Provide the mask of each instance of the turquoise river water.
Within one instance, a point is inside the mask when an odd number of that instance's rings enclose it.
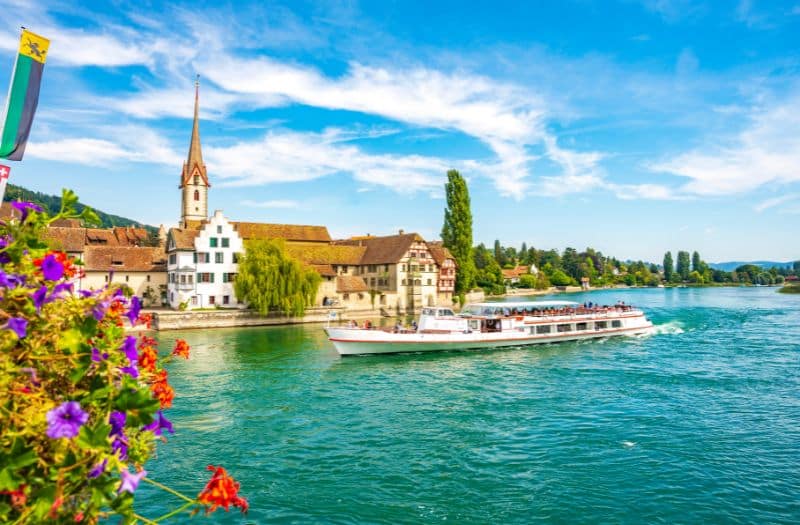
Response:
[[[495,351],[339,358],[319,326],[302,326],[185,331],[159,334],[164,349],[181,336],[192,346],[192,358],[168,366],[177,397],[169,415],[177,430],[148,466],[151,477],[194,495],[207,479],[206,464],[222,464],[239,480],[252,508],[247,516],[219,511],[209,518],[211,523],[599,523],[701,523],[800,523],[800,299],[764,288],[613,290],[568,296],[571,300],[607,303],[623,300],[642,307],[659,328],[657,336],[563,343]],[[136,498],[139,512],[155,518],[180,502],[143,484]]]

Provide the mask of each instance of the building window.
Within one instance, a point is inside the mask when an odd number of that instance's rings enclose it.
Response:
[[[349,266],[345,265],[343,267],[343,274],[347,274],[348,272],[348,267]]]
[[[199,201],[200,199],[199,190],[195,190],[194,193],[194,199],[195,201]]]
[[[193,254],[193,260],[194,264],[197,264],[198,260],[198,256],[196,252],[194,253]]]
[[[229,302],[229,297],[230,296],[227,295],[223,296],[223,304],[228,305],[230,301]]]
[[[169,263],[172,265],[176,264],[176,254],[171,254],[169,257]]]
[[[343,293],[343,300],[347,301],[348,299],[349,301],[349,293],[345,293],[344,295]]]
[[[209,303],[210,305],[214,305],[215,303],[215,296],[211,295],[213,296],[209,296]]]
[[[126,283],[129,282],[129,277],[127,274],[125,277],[125,281]]]
[[[215,262],[216,264],[220,264],[224,263],[224,252],[215,252]]]
[[[210,247],[215,248],[217,247],[217,242],[218,242],[216,237],[212,237],[209,239]]]
[[[218,234],[221,234],[222,232],[222,226],[220,225],[219,224],[216,228]]]
[[[432,285],[432,281],[431,279],[427,279],[427,285],[430,286]]]
[[[389,266],[390,265],[386,264],[384,266],[384,272],[388,272],[389,270]]]
[[[239,263],[240,255],[239,253],[233,253],[233,263],[235,264]]]
[[[105,275],[105,282],[108,282],[109,280],[109,276],[107,275]]]
[[[225,248],[229,247],[229,238],[225,237],[224,236],[221,240],[221,245],[224,249]]]
[[[222,275],[223,281],[221,282],[226,283],[230,283],[234,282],[236,273],[223,273]]]
[[[197,304],[197,298],[196,296],[192,296],[191,299],[191,304],[194,306],[198,305]]]
[[[181,276],[180,274],[180,284],[186,284],[186,278],[187,276],[182,274]]]
[[[204,272],[202,273],[198,273],[197,276],[197,283],[214,283],[214,273],[208,272]]]
[[[208,263],[210,259],[210,257],[209,253],[205,252],[197,252],[195,255],[195,263]]]
[[[150,282],[151,281],[151,277],[148,273],[146,276],[146,282]]]
[[[199,175],[195,174],[194,177],[194,185],[199,185]]]
[[[401,271],[404,272],[406,271],[406,266],[407,265],[403,264],[401,266]]]

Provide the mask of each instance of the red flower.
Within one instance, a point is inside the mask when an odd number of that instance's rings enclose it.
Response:
[[[173,350],[172,355],[182,357],[188,360],[189,356],[189,352],[190,348],[187,342],[182,339],[178,339]]]
[[[213,472],[212,477],[198,496],[198,501],[203,504],[211,507],[206,510],[207,514],[214,512],[220,505],[227,512],[231,505],[240,508],[242,513],[246,513],[249,506],[247,500],[237,495],[241,484],[231,478],[223,467],[216,467],[208,464],[207,469]]]
[[[73,262],[65,252],[52,250],[46,253],[43,257],[35,259],[33,262],[35,266],[41,269],[43,263],[46,257],[52,255],[55,259],[63,268],[65,277],[69,279],[81,274],[82,270],[74,265]]]
[[[158,355],[155,349],[151,346],[140,347],[140,352],[138,362],[138,366],[142,369],[152,373],[156,371],[156,364]]]
[[[171,407],[174,396],[174,389],[167,383],[167,374],[166,370],[159,370],[157,373],[151,386],[151,390],[155,397],[160,401],[160,405],[162,409]]]
[[[27,497],[24,491],[26,485],[22,484],[15,490],[4,490],[0,491],[0,494],[4,494],[10,496],[12,507],[23,507],[27,501]]]
[[[137,320],[137,324],[144,324],[149,331],[150,327],[151,329],[152,315],[148,313],[144,314],[140,314]]]

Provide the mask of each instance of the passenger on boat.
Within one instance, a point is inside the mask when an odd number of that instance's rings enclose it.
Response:
[[[370,329],[372,328],[372,324],[370,320],[366,320],[364,323],[364,329]]]

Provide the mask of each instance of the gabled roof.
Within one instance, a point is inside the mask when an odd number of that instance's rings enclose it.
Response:
[[[330,242],[331,239],[326,226],[278,224],[243,222],[231,222],[234,228],[244,240],[259,239],[283,239],[287,241],[324,242]]]
[[[53,248],[67,252],[79,252],[83,251],[85,243],[85,228],[59,227],[51,227],[45,229],[44,237]]]
[[[340,293],[347,293],[364,292],[368,291],[367,285],[363,278],[358,276],[338,276],[336,279],[336,290]]]
[[[512,279],[517,278],[522,275],[530,273],[530,267],[528,266],[519,265],[512,269],[505,269],[501,270],[502,274],[505,279]]]
[[[119,244],[117,238],[114,234],[113,230],[109,229],[91,228],[86,228],[86,245],[100,245],[115,246]]]
[[[424,239],[416,233],[411,233],[380,237],[371,237],[355,239],[348,239],[334,242],[339,245],[362,246],[366,247],[366,251],[361,261],[361,264],[389,264],[399,262],[409,249],[414,242],[424,242]]]
[[[162,248],[156,247],[104,246],[87,246],[85,250],[84,261],[86,271],[130,271],[154,272],[166,270],[166,255]]]
[[[429,251],[439,267],[442,267],[443,263],[447,260],[451,260],[455,263],[455,259],[449,249],[445,247],[440,243],[429,242],[428,245]]]
[[[168,233],[167,238],[167,249],[170,249],[172,243],[174,240],[174,250],[184,250],[193,251],[195,248],[195,238],[199,235],[200,231],[195,229],[191,229],[171,228]]]
[[[286,245],[287,252],[294,258],[309,265],[359,265],[365,251],[366,247],[356,246],[336,245],[324,244],[320,243],[319,245]]]
[[[320,275],[324,277],[331,277],[336,276],[336,272],[334,272],[332,266],[328,264],[322,264],[320,265],[312,264],[308,265],[313,269]]]

